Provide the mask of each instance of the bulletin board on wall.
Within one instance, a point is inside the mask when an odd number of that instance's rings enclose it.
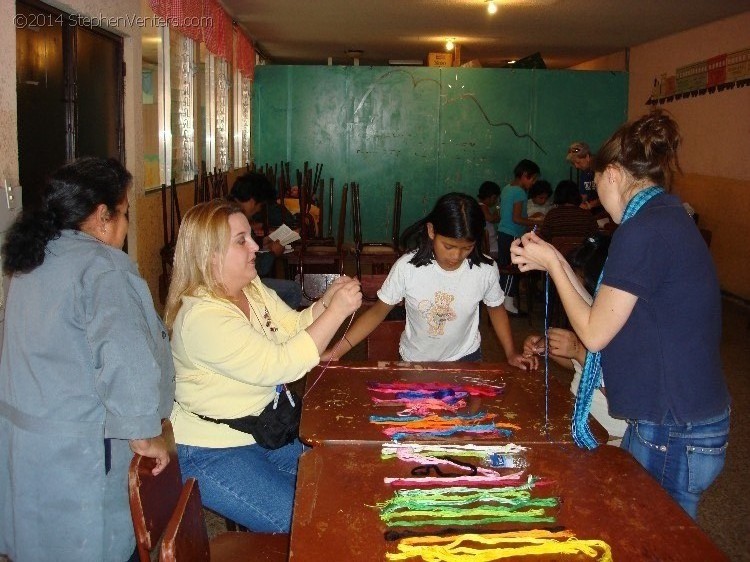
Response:
[[[513,166],[524,157],[539,163],[543,177],[554,185],[572,173],[565,158],[570,142],[581,140],[596,148],[627,118],[627,73],[578,71],[405,67],[264,66],[256,68],[253,110],[254,146],[257,164],[289,162],[293,170],[305,161],[324,164],[323,178],[334,177],[336,207],[343,183],[355,181],[361,185],[363,235],[366,240],[387,240],[390,236],[395,182],[404,185],[401,226],[405,227],[426,214],[440,195],[454,190],[476,195],[480,183],[489,179],[503,185],[512,179]]]

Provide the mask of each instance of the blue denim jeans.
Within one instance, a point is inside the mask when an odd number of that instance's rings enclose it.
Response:
[[[631,453],[635,458],[683,508],[694,520],[697,515],[697,509],[700,496],[711,484],[720,473],[724,465],[728,441],[730,412],[729,408],[719,416],[698,422],[683,424],[677,424],[672,415],[668,414],[664,422],[660,424],[637,420],[628,420],[628,427],[622,439],[621,447]]]
[[[288,306],[294,310],[299,309],[302,299],[302,293],[301,286],[296,281],[266,277],[262,277],[262,283],[267,287],[275,291],[281,300],[285,302]]]
[[[204,506],[255,532],[286,533],[290,532],[298,459],[304,448],[299,439],[277,450],[264,449],[257,444],[230,448],[208,448],[178,444],[177,449],[183,480],[194,476],[198,481]]]

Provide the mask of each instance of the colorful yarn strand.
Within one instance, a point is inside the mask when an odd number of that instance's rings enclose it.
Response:
[[[399,441],[407,437],[416,438],[447,437],[461,433],[468,433],[480,438],[491,438],[498,435],[507,437],[511,436],[514,429],[521,429],[516,424],[493,422],[497,415],[481,412],[471,415],[441,416],[434,414],[430,414],[426,416],[399,416],[395,417],[383,416],[370,416],[371,423],[390,426],[383,429],[384,433],[395,441]]]
[[[385,554],[388,560],[403,560],[419,558],[426,562],[486,562],[507,558],[525,556],[572,555],[583,555],[601,562],[613,562],[611,547],[603,540],[588,540],[578,539],[569,531],[554,532],[539,530],[492,534],[466,534],[443,537],[439,536],[411,537],[400,540],[396,546],[398,552]]]
[[[501,394],[504,390],[506,384],[493,385],[481,382],[467,385],[458,385],[449,383],[431,382],[422,382],[418,383],[408,382],[393,382],[389,383],[369,382],[367,386],[373,393],[387,393],[396,394],[407,392],[425,393],[427,394],[437,392],[464,392],[473,396],[485,396],[492,397]]]

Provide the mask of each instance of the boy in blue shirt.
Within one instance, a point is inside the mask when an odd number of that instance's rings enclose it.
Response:
[[[536,218],[529,218],[527,212],[528,191],[536,181],[540,173],[540,168],[536,163],[525,158],[519,162],[514,169],[514,179],[502,189],[500,200],[500,221],[498,229],[498,265],[503,266],[510,265],[510,248],[513,240],[524,234],[529,228],[542,223],[544,217]],[[509,315],[517,315],[519,311],[514,302],[518,292],[514,277],[510,275],[501,275],[500,281],[505,294],[504,306]]]

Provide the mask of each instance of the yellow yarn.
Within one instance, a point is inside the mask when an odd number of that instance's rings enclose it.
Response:
[[[592,558],[598,557],[599,562],[612,562],[611,548],[606,542],[599,540],[583,540],[575,538],[570,531],[553,532],[540,530],[532,530],[508,533],[488,534],[466,534],[442,537],[437,536],[411,537],[400,540],[397,545],[399,553],[386,553],[388,560],[402,560],[419,557],[426,562],[485,562],[518,556],[538,556],[550,554],[565,554],[569,555],[582,554]],[[465,543],[477,543],[487,545],[509,545],[496,548],[474,548],[461,545]]]

